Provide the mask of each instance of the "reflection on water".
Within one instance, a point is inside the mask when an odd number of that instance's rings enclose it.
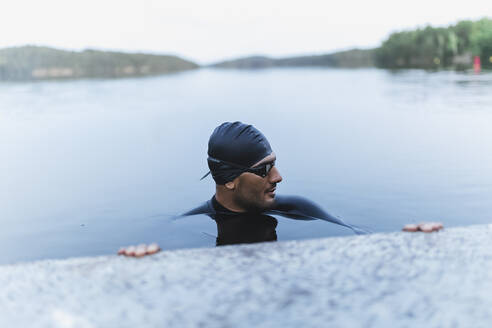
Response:
[[[425,221],[443,221],[446,226],[489,223],[492,217],[492,151],[491,74],[409,71],[398,74],[380,70],[306,69],[274,69],[259,71],[202,70],[169,76],[111,81],[102,80],[8,84],[0,84],[0,245],[10,251],[0,254],[0,263],[49,258],[112,254],[121,246],[156,241],[165,249],[214,246],[218,235],[216,222],[203,215],[172,220],[174,216],[213,196],[215,188],[212,180],[198,181],[207,170],[206,157],[207,141],[214,127],[224,121],[251,122],[267,136],[277,156],[277,166],[285,179],[277,187],[278,194],[300,195],[313,200],[330,213],[358,226],[368,227],[377,232],[399,230],[406,223]],[[301,221],[272,215],[278,223],[275,229],[278,240],[300,239],[353,234],[349,229],[323,221]]]
[[[409,110],[418,110],[422,108],[438,109],[443,110],[454,110],[458,108],[461,110],[488,110],[487,105],[490,105],[490,92],[492,84],[491,74],[477,74],[469,72],[442,71],[436,72],[427,72],[419,70],[388,71],[389,86],[386,95],[395,97],[395,100],[403,102],[399,107],[407,106]]]

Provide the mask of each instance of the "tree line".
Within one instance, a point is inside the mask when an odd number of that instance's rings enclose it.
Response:
[[[422,68],[431,69],[450,68],[461,69],[470,67],[475,56],[480,56],[482,67],[487,68],[492,68],[492,20],[487,18],[476,21],[466,20],[445,28],[440,28],[428,26],[414,30],[392,33],[374,53],[376,65],[383,68]]]
[[[220,62],[210,65],[211,67],[222,68],[245,69],[259,69],[277,67],[332,67],[349,68],[370,67],[374,66],[374,49],[352,49],[350,50],[337,52],[330,54],[303,56],[280,58],[274,58],[263,56],[253,56]]]
[[[155,75],[176,72],[198,68],[198,65],[192,62],[175,56],[117,52],[90,50],[85,50],[80,52],[72,51],[67,51],[45,47],[30,46],[0,49],[0,80],[26,80],[49,79],[96,78],[111,78]]]

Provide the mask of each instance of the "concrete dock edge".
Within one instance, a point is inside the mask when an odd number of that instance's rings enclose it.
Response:
[[[489,327],[492,321],[492,224],[447,229],[433,234],[399,232],[358,236],[233,246],[215,248],[166,251],[140,259],[109,256],[44,261],[0,266],[0,327],[482,327]]]

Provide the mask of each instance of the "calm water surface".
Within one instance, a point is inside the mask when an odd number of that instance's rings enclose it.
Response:
[[[284,178],[276,193],[303,195],[319,203],[329,212],[351,223],[369,228],[374,232],[399,230],[406,223],[433,220],[443,221],[447,227],[492,222],[492,74],[473,75],[468,73],[407,71],[396,73],[380,70],[279,69],[255,71],[202,70],[161,77],[140,79],[0,84],[0,248],[0,263],[10,263],[35,259],[112,254],[122,245],[156,241],[165,249],[215,246],[216,224],[202,215],[173,221],[171,217],[205,201],[214,194],[213,179],[198,180],[207,171],[206,150],[208,138],[215,126],[224,121],[240,120],[254,124],[267,136],[278,158],[277,165]],[[319,221],[303,222],[279,218],[277,233],[279,240],[311,238],[352,234],[347,229]]]

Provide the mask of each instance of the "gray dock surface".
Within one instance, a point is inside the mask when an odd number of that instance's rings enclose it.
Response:
[[[0,266],[0,327],[276,327],[491,327],[492,320],[492,224],[449,229],[436,233],[395,233],[222,247],[210,249],[193,249],[164,252],[140,259],[111,256],[43,261],[13,265]]]

